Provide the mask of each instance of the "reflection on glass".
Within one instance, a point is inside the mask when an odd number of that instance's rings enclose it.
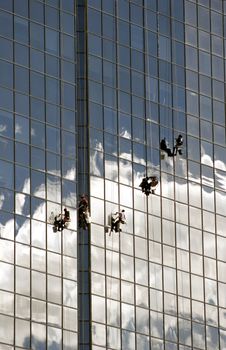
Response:
[[[208,279],[205,279],[205,298],[206,302],[213,305],[217,305],[217,285],[216,281]],[[222,277],[222,271],[220,271],[221,275]],[[224,272],[225,274],[225,271]]]
[[[73,181],[75,181],[76,177],[76,168],[75,161],[71,159],[63,158],[62,161],[62,176],[67,179]],[[53,173],[56,175],[57,175],[57,173]]]
[[[45,170],[45,152],[39,148],[31,147],[31,165],[34,169],[41,170]]]
[[[105,269],[105,263],[104,250],[100,248],[92,246],[91,249],[91,257],[92,267],[92,271],[103,273],[104,273]]]
[[[176,318],[171,316],[165,315],[164,319],[165,321],[165,335],[167,340],[172,341],[177,341],[178,335],[177,322]]]
[[[126,348],[129,350],[135,350],[135,333],[130,332],[126,330],[122,330],[122,347],[123,349]]]
[[[31,191],[33,195],[38,197],[45,198],[45,174],[37,171],[31,171]]]
[[[16,162],[21,164],[25,166],[29,166],[30,158],[30,149],[28,145],[18,142],[16,142],[15,145],[15,160]]]
[[[99,274],[93,273],[92,274],[92,280],[91,284],[92,288],[92,293],[97,294],[101,296],[105,296],[105,280],[104,276]],[[112,295],[108,296],[111,297],[111,296]]]
[[[13,165],[10,163],[3,161],[0,160],[0,186],[4,188],[8,188],[13,189],[14,176],[13,169]]]
[[[133,282],[134,278],[134,265],[133,258],[128,256],[124,255],[121,254],[121,278],[129,281]]]
[[[31,252],[32,260],[32,269],[38,270],[44,272],[45,272],[46,268],[46,255],[45,251],[40,249],[34,248],[32,246],[32,254]]]
[[[138,307],[136,309],[136,329],[137,331],[145,334],[149,334],[149,310]]]
[[[13,192],[3,188],[0,188],[0,209],[6,210],[7,211],[11,211],[12,213],[14,206],[14,194]]]
[[[103,154],[104,153],[92,150],[90,152],[90,170],[92,175],[101,176],[103,176]]]
[[[193,346],[203,349],[205,348],[205,330],[204,325],[199,324],[197,323],[193,323],[192,331],[193,341]]]
[[[46,230],[45,225],[43,222],[32,220],[31,225],[31,237],[32,245],[41,248],[45,248],[46,244],[45,235],[46,237]]]
[[[121,252],[129,255],[133,255],[133,236],[131,235],[129,235],[125,233],[122,233],[124,234],[120,236],[120,244]]]
[[[112,326],[120,327],[120,303],[116,301],[109,299],[107,299],[107,323]]]
[[[101,200],[91,197],[91,203],[90,207],[92,208],[91,216],[92,218],[92,222],[99,224],[104,224],[104,218],[103,214],[104,210],[104,202]],[[94,209],[95,207],[95,211]]]
[[[76,349],[78,345],[78,338],[77,340],[78,336],[77,333],[69,332],[71,331],[64,330],[63,333],[63,343],[66,348],[68,347],[69,348],[73,348],[71,349],[75,348]]]
[[[52,327],[48,327],[48,346],[49,348],[53,347],[57,350],[62,348],[62,333],[61,329],[54,328]]]
[[[61,253],[61,234],[60,232],[54,233],[52,229],[52,226],[48,226],[47,229],[47,249],[52,251],[54,252]]]
[[[30,247],[26,245],[17,243],[16,246],[16,264],[21,266],[28,267],[29,269],[30,265]]]
[[[136,230],[135,229],[135,234],[143,237],[147,237],[147,223],[145,219],[145,215],[146,216],[144,212],[140,212],[136,211],[134,213],[134,222]]]
[[[163,336],[163,314],[152,311],[150,312],[151,330],[151,335],[160,338],[164,337]]]
[[[30,299],[29,297],[19,296],[21,295],[16,295],[15,306],[15,312],[17,317],[26,318],[26,319],[30,319]]]
[[[0,138],[0,157],[7,160],[13,161],[14,156],[13,143],[11,140],[8,140],[4,138]]]
[[[0,126],[0,135],[12,138],[13,136],[13,119],[12,114],[5,111],[0,110],[0,115],[1,119]]]
[[[48,323],[54,326],[61,327],[61,312],[62,314],[61,306],[56,305],[48,303]]]
[[[219,349],[219,335],[218,328],[207,326],[206,329],[207,344],[207,348],[215,350]]]
[[[14,323],[14,321],[13,317],[3,316],[5,315],[0,315],[0,325],[1,323],[0,332],[0,342],[11,344],[13,344]]]
[[[0,288],[4,290],[13,291],[14,286],[13,269],[13,265],[5,264],[7,263],[0,262]]]
[[[120,298],[120,281],[117,279],[109,277],[107,277],[107,297],[110,298],[119,300]]]
[[[35,349],[35,348],[39,346],[40,343],[45,344],[46,342],[46,326],[38,323],[34,323],[33,321],[32,326],[32,342],[31,347]]]
[[[20,116],[16,116],[15,123],[15,138],[20,141],[25,143],[29,143],[29,119]]]
[[[113,234],[106,236],[106,248],[110,250],[114,250],[118,251],[119,249],[119,237],[117,235]],[[110,254],[110,253],[111,252],[107,251],[109,263],[110,263],[110,258],[111,260]],[[115,210],[111,211],[114,212],[114,211]],[[117,261],[117,258],[116,259]]]
[[[165,290],[169,292],[176,293],[176,270],[172,269],[173,268],[164,267],[164,282]]]
[[[46,322],[46,302],[34,299],[32,299],[32,320],[38,322]]]
[[[183,250],[177,249],[177,268],[188,272],[190,267],[189,266],[189,253]]]
[[[107,327],[107,346],[108,346],[112,348],[120,350],[121,348],[121,344],[120,329],[115,328],[111,327]]]
[[[182,297],[178,297],[178,311],[179,315],[188,319],[190,319],[190,312],[191,312],[190,310],[191,306],[190,299],[189,299]]]
[[[63,250],[65,255],[68,255],[72,257],[76,257],[77,255],[77,249],[75,249],[77,242],[77,236],[76,232],[73,232],[73,234],[68,230],[67,229],[64,233],[63,240]],[[75,220],[76,222],[76,219]]]
[[[177,272],[178,282],[178,294],[185,297],[190,297],[190,281],[189,274],[185,272],[181,271],[179,271]]]
[[[15,329],[16,337],[15,341],[17,346],[23,346],[30,347],[30,322],[28,321],[17,319],[16,318]]]
[[[67,180],[63,180],[62,185],[62,199],[65,205],[67,205],[72,207],[76,207],[76,187],[75,183]]]
[[[0,312],[3,313],[7,314],[11,316],[13,316],[13,307],[14,299],[13,294],[5,291],[0,291]]]
[[[29,244],[30,242],[30,220],[29,220],[24,217],[17,215],[16,217],[16,221],[15,225],[16,229],[16,240],[23,243]]]
[[[15,210],[16,214],[24,215],[29,217],[30,215],[30,197],[24,194],[18,193],[16,193],[15,198]]]
[[[45,274],[34,271],[32,271],[32,277],[31,275],[32,281],[32,297],[44,300],[46,299],[46,278]]]
[[[175,248],[166,246],[163,246],[163,264],[166,265],[170,266],[174,268],[176,267],[175,254]]]
[[[204,298],[203,291],[203,278],[198,276],[192,275],[191,276],[191,284],[192,294],[192,298],[198,300],[203,301],[203,296]]]
[[[135,273],[136,283],[142,284],[144,285],[148,285],[148,268],[147,261],[146,261],[139,259],[135,259]]]
[[[119,277],[119,254],[115,252],[107,250],[106,253],[106,264],[107,274],[113,277]]]
[[[50,175],[48,175],[47,178],[47,197],[48,199],[53,201],[54,202],[60,202],[61,200],[61,187],[60,180],[58,177]]]
[[[185,345],[191,346],[191,322],[183,319],[179,319],[179,341],[183,344],[187,344]]]
[[[105,325],[98,324],[93,322],[92,325],[92,332],[93,338],[92,338],[94,345],[95,343],[101,346],[105,346],[106,344],[106,332]]]
[[[122,303],[121,308],[122,316],[121,314],[122,320],[121,319],[122,324],[122,328],[133,331],[134,329],[135,331],[135,326],[134,311],[134,307],[133,305],[129,305]]]
[[[206,305],[206,316],[207,324],[214,325],[214,326],[218,326],[218,311],[216,306],[210,305]]]
[[[69,307],[77,308],[77,283],[73,281],[71,281],[64,279],[63,282],[63,304]]]

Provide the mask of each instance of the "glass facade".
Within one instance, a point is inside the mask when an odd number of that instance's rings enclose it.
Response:
[[[226,263],[225,253],[226,241],[224,228],[226,223],[225,196],[225,82],[225,2],[220,0],[130,0],[111,1],[89,0],[87,12],[87,39],[89,124],[90,142],[90,190],[92,217],[91,234],[91,299],[92,349],[99,350],[104,348],[133,350],[160,349],[170,350],[207,349],[226,349],[225,321]],[[104,227],[108,222],[108,216],[120,209],[125,209],[127,224],[121,233],[106,234]],[[183,154],[172,157],[162,156],[159,147],[161,139],[166,138],[171,148],[180,133],[184,139]],[[155,175],[160,179],[155,195],[145,196],[139,187],[142,177]]]
[[[0,349],[69,350],[121,350],[226,350],[226,227],[225,84],[225,61],[226,1],[220,0],[0,0]],[[88,195],[92,221],[88,229],[77,228],[78,197],[84,193]],[[60,232],[54,232],[49,219],[52,211],[57,216],[66,206],[71,214],[70,227]],[[113,213],[125,209],[127,225],[122,225],[122,232],[110,234],[109,219]],[[160,150],[160,142],[164,137],[172,150],[177,136],[182,135],[184,140],[182,152],[170,157]],[[159,182],[155,194],[145,195],[139,186],[144,176],[157,176]]]
[[[46,1],[26,0],[0,0],[0,229],[0,350],[21,349],[77,349],[77,242],[76,206],[77,172],[76,81],[76,11],[74,1],[70,0],[65,1],[51,0]],[[60,213],[65,206],[69,209],[72,217],[70,228],[61,232],[54,233],[49,220],[50,212]]]

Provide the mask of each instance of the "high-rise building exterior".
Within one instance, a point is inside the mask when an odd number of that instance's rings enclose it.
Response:
[[[76,3],[72,0],[61,1],[55,0],[41,1],[31,0],[0,0],[0,163],[0,223],[1,227],[0,250],[0,350],[19,349],[77,349],[77,251],[76,215],[77,161],[76,92]],[[72,217],[70,229],[54,233],[48,219],[52,211],[58,215],[65,207],[69,209]]]
[[[226,218],[225,63],[226,1],[220,0],[0,0],[0,350],[25,349],[48,350],[150,350],[226,350]],[[91,221],[87,228],[79,228],[79,201],[82,194],[88,197]],[[68,228],[55,232],[50,216],[62,213],[65,207],[70,211],[71,220]],[[125,209],[126,224],[121,224],[121,232],[111,232],[111,215]],[[140,183],[144,177],[157,176],[158,184],[154,192],[147,195],[141,190]],[[179,134],[184,138],[182,147],[175,147]],[[165,138],[167,149],[161,150],[160,144]]]

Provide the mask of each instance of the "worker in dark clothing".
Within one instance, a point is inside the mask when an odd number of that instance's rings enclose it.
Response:
[[[156,193],[155,192],[155,190],[158,184],[158,180],[156,176],[151,176],[150,179],[151,180],[150,185],[152,194]]]
[[[54,212],[51,212],[51,214],[49,218],[49,222],[53,225],[53,231],[55,232],[59,231],[63,231],[63,229],[68,228],[70,221],[70,214],[69,209],[68,211],[66,207],[64,210],[64,214],[61,214],[55,215]]]
[[[146,193],[144,194],[149,195],[150,193],[149,179],[150,178],[146,176],[146,177],[142,179],[142,181],[139,186],[140,187],[141,187],[143,193]]]
[[[176,145],[175,143],[173,154],[176,156],[178,152],[181,156],[182,154],[183,138],[181,134],[180,133],[176,139]]]
[[[146,177],[144,178],[139,186],[140,187],[142,188],[142,192],[146,194],[147,196],[151,193],[155,193],[156,186],[158,185],[158,181],[156,176],[149,176],[151,177]]]
[[[66,209],[68,208],[64,208],[64,222],[69,222],[70,220],[70,214],[69,210]]]
[[[64,227],[64,219],[62,218],[62,214],[57,214],[59,215],[55,216],[54,221],[54,227],[56,231],[63,231]]]
[[[89,219],[89,215],[88,200],[86,196],[84,195],[83,194],[80,198],[79,207],[78,209],[79,213],[79,227],[85,229],[89,228],[88,227]]]
[[[116,213],[112,215],[111,222],[111,232],[113,231],[117,232],[121,232],[121,227],[120,229],[121,224],[126,224],[125,210],[120,211],[122,212],[116,212]]]
[[[169,157],[172,157],[173,155],[173,153],[167,144],[166,140],[165,138],[161,140],[160,145],[160,149],[165,152],[166,152]]]

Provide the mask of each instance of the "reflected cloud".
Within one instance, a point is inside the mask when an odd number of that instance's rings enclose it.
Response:
[[[101,152],[95,151],[91,151],[90,158],[90,170],[93,175],[102,176],[103,176],[103,153]]]
[[[212,167],[213,165],[213,161],[211,157],[207,154],[202,154],[201,159],[201,163],[207,165],[211,166]]]
[[[3,221],[0,225],[0,237],[4,238],[13,239],[14,235],[14,220],[12,219],[9,220],[4,222]]]
[[[141,157],[140,158],[138,154],[137,156],[134,152],[133,157],[133,161],[139,164],[145,165],[146,163],[145,159]],[[128,158],[127,155],[126,158]]]
[[[120,133],[120,136],[126,138],[131,139],[131,135],[132,136],[130,132],[123,127],[122,128],[122,129]]]
[[[67,170],[66,174],[64,176],[66,179],[71,180],[73,180],[71,181],[75,180],[76,174],[76,169],[74,168],[69,169],[71,170]]]
[[[215,167],[221,170],[226,171],[226,167],[225,163],[219,160],[215,160]]]
[[[36,136],[36,134],[35,129],[31,127],[31,136]]]
[[[30,178],[26,178],[28,179],[25,179],[23,187],[22,192],[27,193],[31,192],[30,191]]]
[[[221,188],[222,190],[226,190],[226,174],[222,173],[221,174],[219,170],[215,170],[215,179],[217,187]],[[226,171],[226,166],[224,170]]]
[[[28,217],[30,217],[30,200],[29,196],[26,195],[21,193],[16,193],[15,197],[16,213],[19,214],[24,215]]]
[[[114,181],[118,181],[118,167],[117,158],[109,156],[106,156],[105,159],[105,176],[109,179]]]
[[[16,224],[15,223],[16,229],[16,233],[17,241],[23,242],[29,244],[30,242],[30,220],[23,217],[17,217]]]
[[[16,122],[15,129],[15,134],[22,134],[22,127],[18,124]]]
[[[63,288],[63,301],[64,305],[71,307],[77,307],[77,283],[73,281],[70,281],[65,279],[64,281]]]
[[[213,178],[205,176],[202,176],[202,184],[205,185],[212,187],[214,186],[214,182]]]
[[[48,176],[47,181],[47,189],[48,199],[53,201],[56,202],[60,203],[61,199],[61,189],[60,178],[53,176]]]
[[[7,130],[7,126],[2,124],[0,124],[0,133],[5,132]]]
[[[33,193],[33,195],[38,197],[45,198],[45,188],[46,190],[45,185],[44,183],[42,184],[41,185],[36,187]]]
[[[25,337],[23,343],[23,347],[27,349],[30,348],[30,341],[32,341],[32,349],[35,350],[46,350],[46,341],[41,340],[34,336],[33,335],[31,340],[30,337]],[[51,329],[49,336],[49,339],[48,350],[60,350],[62,347],[62,340],[60,335],[57,335],[57,340],[52,338],[56,338],[56,331],[58,331],[59,330]],[[65,345],[64,348],[66,350],[75,350],[73,349],[77,348],[77,344],[72,344],[74,345]],[[76,338],[77,341],[77,334],[73,333],[73,334]]]
[[[0,209],[4,208],[3,207],[4,202],[5,198],[5,196],[6,195],[2,194],[0,196]]]

